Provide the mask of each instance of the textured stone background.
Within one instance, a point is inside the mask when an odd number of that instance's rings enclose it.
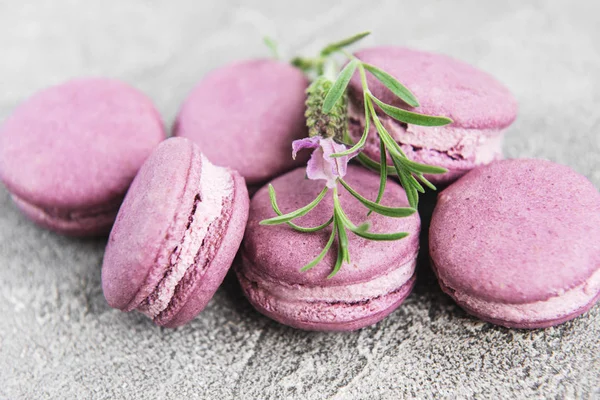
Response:
[[[378,325],[349,334],[308,333],[287,328],[256,314],[241,295],[234,279],[230,275],[206,310],[190,325],[176,330],[159,329],[139,314],[123,314],[108,307],[101,292],[100,269],[104,240],[73,240],[38,229],[17,213],[3,187],[0,191],[0,399],[124,398],[317,399],[432,398],[600,398],[600,307],[562,327],[530,332],[500,328],[470,318],[441,293],[427,269],[422,268],[418,287],[403,306]],[[507,136],[506,155],[542,157],[570,165],[600,187],[600,3],[596,1],[344,1],[314,1],[74,0],[0,0],[0,120],[36,89],[79,75],[107,75],[124,79],[150,94],[169,124],[190,87],[209,70],[235,59],[266,54],[260,36],[266,33],[278,37],[289,53],[316,51],[325,42],[366,28],[376,32],[365,44],[394,43],[450,54],[491,72],[510,87],[520,102],[520,116]]]

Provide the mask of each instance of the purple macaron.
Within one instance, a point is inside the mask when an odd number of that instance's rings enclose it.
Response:
[[[237,172],[211,164],[195,144],[185,138],[171,138],[159,145],[141,168],[125,198],[110,235],[102,268],[102,285],[104,294],[110,306],[125,311],[138,310],[150,317],[157,325],[175,327],[187,323],[202,311],[221,283],[230,267],[242,240],[248,213],[249,200],[244,180]]]
[[[203,153],[217,165],[235,169],[244,177],[248,185],[255,186],[306,162],[306,154],[293,161],[291,157],[291,141],[308,136],[304,115],[305,91],[309,82],[300,70],[284,62],[266,59],[237,62],[212,71],[194,88],[182,106],[175,125],[174,134],[191,139],[199,145]]]
[[[270,203],[268,188],[264,187],[257,192],[251,201],[250,214],[242,249],[242,263],[235,268],[245,295],[258,311],[284,324],[301,329],[325,331],[346,331],[358,329],[380,321],[398,307],[410,293],[415,281],[415,266],[419,243],[420,220],[417,214],[404,218],[390,218],[375,214],[368,217],[366,208],[348,193],[342,190],[340,200],[343,208],[351,220],[358,224],[367,221],[371,223],[371,231],[376,233],[406,231],[411,235],[398,241],[387,242],[365,240],[350,233],[348,237],[351,263],[345,264],[333,278],[328,279],[336,260],[337,253],[335,244],[320,264],[305,273],[299,270],[321,252],[331,234],[331,226],[316,233],[299,233],[286,225],[268,226],[259,225],[259,221],[275,216]],[[275,179],[272,183],[277,193],[278,204],[282,212],[289,212],[311,202],[323,188],[323,181],[305,180],[305,168],[299,168]],[[366,198],[376,198],[380,177],[358,166],[348,166],[347,182]],[[317,226],[328,220],[332,214],[331,191],[313,211],[294,221],[303,226]],[[399,185],[389,181],[383,203],[388,206],[401,207],[409,205],[405,193]]]
[[[486,321],[509,327],[526,328],[543,328],[559,324],[579,316],[591,308],[600,297],[600,194],[591,182],[568,167],[547,161],[530,159],[517,159],[496,162],[473,170],[439,194],[430,229],[430,253],[433,267],[443,290],[468,312]]]
[[[42,90],[20,105],[0,128],[0,178],[11,193],[15,202],[22,212],[38,224],[61,233],[73,235],[95,235],[108,233],[127,190],[140,167],[153,150],[166,137],[162,121],[151,101],[141,92],[119,81],[106,79],[79,79]]]
[[[450,117],[454,122],[444,127],[425,127],[401,123],[389,117],[382,112],[378,114],[383,124],[392,136],[400,145],[409,158],[415,161],[447,168],[448,172],[442,175],[426,176],[434,183],[445,184],[450,183],[475,167],[502,158],[502,144],[505,131],[517,116],[517,103],[507,88],[490,75],[467,64],[446,56],[398,47],[374,47],[355,53],[360,60],[378,67],[395,77],[412,91],[420,102],[420,106],[413,109],[399,99],[367,71],[367,79],[370,91],[383,102],[415,112]],[[357,72],[349,84],[349,100],[350,134],[357,142],[363,132],[364,116],[362,87]],[[372,123],[370,135],[364,153],[379,162],[379,139]]]

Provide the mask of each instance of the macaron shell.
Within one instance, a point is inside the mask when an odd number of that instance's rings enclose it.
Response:
[[[83,211],[101,206],[123,196],[138,170],[155,146],[166,137],[161,120],[150,100],[137,90],[119,81],[98,78],[75,80],[40,91],[18,107],[0,128],[0,177],[10,191],[24,201],[47,211]]]
[[[103,236],[109,233],[117,215],[122,199],[118,199],[111,205],[106,205],[97,210],[88,210],[78,215],[67,213],[58,216],[50,214],[46,211],[26,202],[13,195],[13,200],[16,205],[23,214],[40,226],[66,235],[77,236],[91,236],[96,235]]]
[[[332,279],[327,279],[335,263],[336,255],[335,246],[318,265],[306,272],[300,272],[301,268],[315,258],[321,251],[329,239],[331,228],[327,228],[316,233],[302,234],[285,225],[265,226],[258,224],[262,220],[276,216],[271,206],[267,186],[256,192],[251,202],[249,219],[243,244],[243,254],[255,264],[254,271],[272,281],[280,281],[288,285],[335,286],[368,281],[377,276],[385,274],[415,257],[418,250],[418,233],[420,229],[420,219],[416,213],[406,218],[389,218],[374,213],[367,218],[368,210],[344,189],[340,188],[340,201],[349,218],[357,225],[368,220],[371,224],[370,232],[410,232],[409,236],[397,242],[369,241],[348,233],[351,264],[343,266]],[[324,181],[305,180],[305,168],[299,168],[272,181],[281,211],[287,213],[306,205],[315,199],[324,186]],[[379,185],[379,176],[359,166],[349,165],[345,180],[367,199],[376,199]],[[310,213],[293,221],[302,226],[317,226],[327,221],[332,215],[331,191]],[[403,189],[397,183],[389,181],[382,204],[395,207],[408,207],[408,202]]]
[[[500,161],[474,170],[439,194],[430,229],[430,253],[442,285],[489,302],[523,304],[548,300],[585,283],[600,267],[600,241],[593,238],[600,238],[600,195],[595,187],[584,177],[565,166],[541,160],[522,159]]]
[[[186,324],[201,312],[212,298],[228,272],[242,241],[244,231],[248,217],[249,201],[245,180],[237,173],[233,171],[234,185],[234,191],[231,214],[225,230],[221,235],[221,241],[218,245],[218,249],[208,268],[201,279],[197,281],[179,310],[172,314],[165,315],[161,320],[155,321],[161,325],[172,328]]]
[[[508,328],[535,329],[546,328],[562,324],[584,314],[592,308],[600,299],[600,292],[594,299],[584,306],[574,311],[556,318],[535,321],[531,321],[524,319],[520,321],[514,321],[496,318],[492,318],[488,315],[469,307],[463,303],[459,305],[470,314],[484,321],[486,321],[496,325],[504,326]],[[439,283],[445,293],[453,297],[454,291],[444,286],[442,282]]]
[[[237,273],[243,291],[253,306],[261,313],[283,324],[299,329],[321,331],[353,331],[377,323],[391,313],[407,298],[415,284],[416,277],[415,275],[405,284],[394,292],[369,301],[362,304],[354,304],[342,303],[336,304],[311,302],[291,304],[279,304],[278,299],[270,297],[267,293],[263,293],[254,285],[245,279],[243,274]]]
[[[362,61],[373,65],[387,72],[409,88],[419,101],[420,107],[411,108],[396,96],[372,75],[367,72],[367,82],[372,93],[383,102],[419,113],[447,116],[455,121],[451,126],[474,129],[503,128],[513,123],[517,113],[517,102],[505,86],[490,75],[470,65],[447,56],[400,47],[385,46],[365,49],[357,52],[356,56]],[[362,99],[362,87],[357,72],[351,80],[349,87],[353,96]]]
[[[154,288],[163,271],[151,271],[169,263],[164,262],[174,247],[178,246],[186,224],[175,224],[184,212],[186,219],[194,199],[193,190],[187,185],[190,178],[190,171],[194,177],[199,174],[199,167],[192,169],[198,163],[194,161],[194,145],[185,139],[169,139],[160,144],[144,164],[134,180],[121,208],[108,241],[102,268],[102,282],[104,295],[111,307],[129,311],[135,308]]]
[[[291,141],[307,136],[304,114],[305,91],[309,82],[301,71],[284,62],[265,59],[258,59],[235,63],[216,70],[207,75],[192,91],[184,103],[177,118],[174,130],[175,135],[189,138],[197,143],[203,152],[214,164],[237,170],[250,185],[260,183],[306,162],[307,154],[302,154],[294,161],[291,156]]]

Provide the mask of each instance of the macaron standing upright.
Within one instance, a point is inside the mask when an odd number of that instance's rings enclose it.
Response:
[[[238,62],[216,69],[203,78],[191,92],[181,107],[174,129],[174,135],[188,138],[197,143],[205,155],[217,165],[235,169],[244,177],[248,185],[257,188],[266,181],[306,162],[306,155],[302,154],[294,161],[291,156],[291,142],[308,136],[304,114],[305,91],[309,82],[300,70],[284,62],[270,59],[257,59]]]
[[[378,322],[395,310],[410,293],[415,281],[415,270],[419,241],[420,219],[417,213],[405,218],[392,218],[374,214],[368,217],[365,207],[347,192],[342,192],[340,199],[343,209],[354,223],[371,222],[370,231],[375,233],[408,232],[409,236],[400,240],[390,242],[365,240],[352,234],[348,234],[351,263],[345,263],[337,274],[328,279],[337,257],[335,244],[320,263],[306,272],[299,271],[320,253],[331,235],[331,226],[315,233],[301,233],[285,225],[268,226],[260,225],[260,221],[274,216],[267,187],[263,187],[256,193],[251,202],[249,219],[242,248],[242,263],[235,266],[242,289],[249,300],[258,311],[284,324],[301,329],[325,331],[344,331],[355,330]],[[281,211],[286,213],[305,205],[314,199],[323,188],[322,181],[305,180],[305,168],[298,168],[272,181]],[[379,187],[379,176],[361,167],[350,165],[345,180],[366,198],[375,198]],[[333,213],[331,191],[311,213],[293,221],[303,226],[317,226],[327,221]],[[389,181],[382,204],[397,207],[406,207],[408,203],[405,193],[399,184]]]
[[[502,157],[502,145],[504,134],[517,115],[517,102],[506,87],[487,73],[465,63],[447,56],[399,47],[388,46],[364,49],[354,54],[362,61],[375,66],[385,71],[400,81],[414,93],[420,104],[418,108],[412,108],[397,97],[371,74],[367,71],[367,82],[371,92],[385,103],[418,113],[450,117],[454,123],[441,127],[426,127],[401,123],[378,111],[378,115],[387,130],[411,160],[449,169],[447,173],[440,175],[425,175],[432,182],[438,184],[449,184],[476,166],[487,164]],[[363,89],[357,72],[349,83],[349,108],[350,134],[357,142],[363,133],[364,125]],[[364,153],[376,161],[380,160],[379,141],[375,127],[371,124],[369,136]]]
[[[17,107],[0,128],[0,178],[10,192],[18,208],[36,223],[49,229],[65,234],[82,236],[108,234],[127,190],[140,167],[153,150],[166,136],[161,118],[150,100],[143,94],[129,85],[116,80],[96,78],[74,80],[42,90]]]
[[[486,321],[508,327],[525,328],[543,328],[559,324],[579,316],[591,308],[600,299],[600,194],[591,182],[568,167],[543,160],[519,159],[499,161],[473,170],[440,193],[430,228],[430,253],[433,268],[443,290],[468,312]]]
[[[242,240],[248,213],[249,198],[244,180],[237,172],[213,165],[200,151],[197,145],[184,138],[172,138],[161,143],[143,165],[128,191],[109,238],[102,267],[102,286],[105,297],[111,307],[125,311],[138,310],[150,317],[158,326],[175,327],[187,323],[202,311],[221,283],[230,267]]]

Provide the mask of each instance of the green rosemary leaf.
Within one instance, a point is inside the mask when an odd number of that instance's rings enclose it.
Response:
[[[407,176],[410,181],[412,186],[419,192],[421,193],[425,193],[425,191],[423,187],[412,174],[408,170],[407,172]]]
[[[453,120],[449,118],[441,116],[433,116],[411,112],[384,103],[372,95],[370,95],[371,99],[388,115],[396,120],[410,124],[424,126],[442,126],[447,125],[453,122]]]
[[[431,189],[435,191],[437,188],[428,180],[421,174],[417,174],[417,178],[424,184]]]
[[[344,212],[338,200],[334,197],[334,210],[337,211],[336,215],[339,219],[341,224],[348,228],[351,231],[358,236],[371,240],[390,240],[388,241],[401,239],[409,235],[405,232],[382,234],[371,233],[364,230],[363,225],[357,227],[355,224],[353,224]]]
[[[328,221],[318,226],[314,227],[303,227],[298,225],[291,222],[286,222],[290,227],[300,232],[307,233],[311,233],[319,231],[330,225],[334,221],[332,216]],[[269,193],[273,210],[280,216],[284,215],[280,210],[276,201],[276,196],[275,191],[272,185],[269,185]]]
[[[357,192],[346,182],[342,179],[339,179],[339,181],[349,193],[357,199],[366,207],[370,210],[379,214],[390,217],[399,218],[410,216],[416,212],[416,209],[410,208],[395,208],[381,205],[377,203],[371,201],[367,199],[362,196]]]
[[[381,164],[367,156],[363,153],[362,152],[358,154],[357,159],[361,164],[367,168],[377,172],[381,172]],[[394,166],[387,165],[387,175],[396,175],[395,169]]]
[[[406,103],[412,107],[418,107],[419,105],[418,101],[412,92],[395,78],[386,72],[372,65],[366,63],[362,63],[362,65],[392,92]]]
[[[380,185],[377,198],[375,202],[380,203],[385,191],[387,180],[387,168],[380,168]],[[386,153],[384,144],[380,140],[380,165],[387,165],[387,160]]]
[[[331,247],[334,241],[337,230],[336,224],[334,221],[334,225],[329,239],[327,243],[319,255],[309,263],[303,267],[302,267],[300,271],[304,272],[309,270],[321,262]]]
[[[411,186],[411,180],[409,179],[410,173],[405,170],[398,159],[392,156],[392,161],[396,169],[397,174],[401,184],[404,189],[406,193],[409,204],[412,208],[417,209],[418,205],[418,192],[415,187]]]
[[[276,59],[280,59],[281,58],[278,50],[278,46],[276,42],[271,37],[267,36],[266,35],[263,39],[264,44],[268,47],[271,52],[272,56]]]
[[[338,208],[337,209],[337,215],[339,218],[341,223],[345,226],[351,231],[358,236],[371,240],[397,240],[405,237],[409,234],[405,232],[392,233],[384,234],[377,234],[368,232],[364,230],[363,225],[357,227],[346,215],[341,207],[338,201],[334,201],[334,209]]]
[[[410,234],[406,232],[388,233],[380,234],[360,231],[356,230],[352,230],[356,235],[366,239],[378,241],[392,241],[401,239],[406,237]]]
[[[339,74],[336,80],[332,86],[327,94],[323,103],[322,111],[327,114],[332,110],[335,105],[345,93],[346,88],[358,64],[358,60],[352,60],[345,66]]]
[[[294,219],[302,216],[306,214],[316,207],[325,196],[329,189],[326,187],[324,187],[320,194],[312,202],[305,206],[290,213],[282,215],[272,218],[260,221],[260,225],[275,225],[288,222]],[[270,195],[274,193],[274,189],[271,193],[270,189]],[[273,203],[273,196],[271,196],[271,200]]]
[[[380,140],[383,141],[385,146],[392,157],[396,157],[399,159],[407,158],[404,152],[399,145],[390,135],[382,124],[377,115],[374,108],[373,104],[370,99],[367,102],[367,104],[369,109],[378,133]],[[372,96],[369,97],[372,98]]]
[[[303,227],[298,225],[291,222],[286,223],[294,229],[300,232],[306,233],[310,233],[317,232],[325,228],[330,225],[333,221],[333,217],[332,216],[329,220],[322,224],[318,226],[312,227]]]
[[[342,157],[353,153],[364,147],[367,139],[370,127],[370,115],[368,109],[369,108],[365,108],[365,125],[362,137],[357,143],[347,150],[339,153],[335,153],[330,156],[335,158],[339,157]],[[365,94],[365,102],[368,100]],[[347,129],[345,137],[347,139]]]
[[[348,247],[348,238],[343,224],[338,224],[338,235],[339,249],[341,250],[342,256],[343,261],[350,263],[350,257]]]
[[[441,167],[423,164],[412,161],[408,159],[402,159],[402,163],[412,170],[412,171],[417,173],[436,174],[442,174],[447,172],[447,169]]]
[[[321,52],[321,57],[326,57],[362,39],[371,33],[367,31],[365,32],[359,33],[348,38],[330,44],[325,47]]]
[[[338,253],[336,263],[332,271],[327,277],[327,279],[330,279],[334,277],[339,271],[340,270],[344,260],[343,259],[343,254],[338,247]]]
[[[338,224],[339,223],[346,226],[351,229],[356,229],[356,227],[350,220],[346,215],[341,206],[338,195],[337,188],[334,188],[334,194],[333,198],[334,208],[334,214],[338,220]]]
[[[380,176],[380,183],[377,197],[375,203],[379,204],[380,203],[385,191],[387,181],[388,169],[386,168],[379,168]],[[387,165],[387,155],[383,141],[380,140],[380,161],[379,165]],[[366,217],[370,216],[373,210],[369,210]]]
[[[350,262],[350,257],[348,249],[348,239],[347,234],[345,230],[345,220],[349,221],[345,215],[339,201],[338,188],[334,186],[333,193],[334,207],[333,211],[334,213],[334,217],[337,221],[338,236],[338,240],[339,252],[341,252],[342,260],[348,263]]]
[[[368,221],[367,221],[358,226],[356,229],[363,232],[367,232],[369,229],[371,225]]]

